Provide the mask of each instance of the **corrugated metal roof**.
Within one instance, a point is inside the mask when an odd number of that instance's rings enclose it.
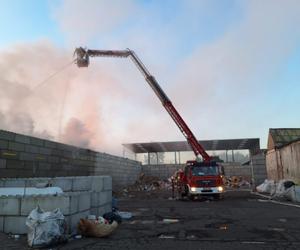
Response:
[[[238,139],[218,140],[203,140],[198,142],[203,146],[205,150],[236,150],[249,149],[253,153],[257,153],[260,149],[260,143],[259,138],[246,138],[242,139]],[[123,144],[124,147],[135,153],[161,152],[166,152],[193,151],[187,142],[188,141],[175,141],[171,142],[157,142],[141,143],[137,143]]]
[[[272,148],[277,147],[281,147],[293,141],[300,140],[300,128],[271,128],[269,131],[269,136],[273,137],[272,138],[273,144],[274,145],[268,145],[268,149],[269,147],[270,146]]]

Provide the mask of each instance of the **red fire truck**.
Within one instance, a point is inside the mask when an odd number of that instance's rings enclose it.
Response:
[[[223,174],[224,175],[223,167],[213,161],[196,138],[185,122],[177,111],[168,97],[162,89],[154,77],[149,72],[145,66],[133,51],[129,49],[125,50],[91,50],[80,47],[75,49],[77,67],[87,67],[89,64],[89,58],[92,57],[124,57],[122,58],[130,57],[133,61],[157,96],[160,100],[163,106],[176,124],[184,136],[194,152],[197,160],[198,159],[202,158],[202,161],[195,160],[187,162],[183,172],[177,172],[176,180],[174,183],[177,191],[181,196],[185,196],[191,198],[201,195],[212,195],[218,198],[220,198],[224,192]]]

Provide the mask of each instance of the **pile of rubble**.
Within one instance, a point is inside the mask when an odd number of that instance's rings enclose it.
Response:
[[[171,190],[172,188],[171,181],[170,179],[164,180],[162,180],[158,177],[152,176],[148,176],[143,173],[141,173],[138,179],[135,183],[135,184],[128,186],[124,189],[123,190],[124,193],[135,191],[148,191],[161,190],[163,189],[167,190]]]
[[[230,177],[226,177],[226,186],[233,188],[250,188],[251,186],[251,180],[250,182],[249,177],[241,176],[228,176]]]

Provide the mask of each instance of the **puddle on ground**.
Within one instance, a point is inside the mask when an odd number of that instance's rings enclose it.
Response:
[[[277,219],[279,220],[277,221],[284,222],[282,223],[287,222],[287,219],[283,218],[279,218],[281,219]]]
[[[174,235],[161,234],[157,237],[160,239],[175,239],[175,235]]]
[[[132,216],[140,216],[141,214],[141,212],[139,211],[134,211],[133,213],[132,211]]]
[[[284,232],[286,230],[283,228],[268,228],[269,231]]]
[[[136,224],[152,224],[156,222],[153,220],[132,220],[134,221],[130,221],[129,224],[133,225]]]
[[[194,235],[190,235],[185,238],[188,240],[197,240],[195,239],[199,238]]]
[[[140,224],[153,224],[154,222],[154,220],[145,220],[140,222],[142,223]]]
[[[228,226],[227,224],[217,223],[213,223],[211,224],[207,224],[206,223],[205,228],[210,228],[222,230],[228,230]]]
[[[250,242],[246,241],[240,242],[243,244],[265,244],[265,242],[253,241],[248,241]]]
[[[146,211],[149,211],[151,209],[147,208],[139,208],[136,210],[144,212]]]

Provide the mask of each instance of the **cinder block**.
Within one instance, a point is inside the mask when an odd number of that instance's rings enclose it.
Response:
[[[2,216],[0,216],[0,232],[3,232],[4,230],[4,217]]]
[[[82,211],[89,209],[90,209],[91,205],[91,193],[89,192],[84,192],[79,195],[79,209],[77,210]]]
[[[30,137],[24,135],[16,134],[15,137],[15,141],[18,142],[28,144],[30,144]]]
[[[6,160],[4,159],[0,159],[0,170],[2,168],[6,168]]]
[[[103,206],[105,211],[105,213],[110,212],[112,211],[112,207],[111,203],[109,204],[107,204]]]
[[[35,156],[37,155],[30,153],[21,152],[20,155],[20,160],[29,161],[33,161],[35,160]]]
[[[9,140],[14,140],[15,136],[15,134],[11,132],[7,131],[0,130],[0,139]]]
[[[79,212],[79,194],[74,194],[70,195],[70,213],[71,215]]]
[[[106,212],[110,212],[111,211],[107,211],[105,207],[106,206],[100,206],[102,207],[98,207],[97,212],[97,216],[103,216]]]
[[[111,204],[112,198],[112,192],[110,191],[102,191],[104,192],[100,192],[98,198],[98,206],[101,206],[106,204],[109,203]]]
[[[5,180],[5,187],[25,187],[25,180],[23,179],[9,179]]]
[[[109,176],[105,176],[103,177],[104,181],[104,190],[112,190],[112,178]]]
[[[92,178],[92,182],[91,191],[99,192],[103,190],[104,183],[103,178],[104,180],[103,176],[93,176]]]
[[[1,158],[10,159],[19,159],[20,153],[20,152],[13,151],[9,150],[1,150],[0,152]]]
[[[60,161],[59,157],[55,156],[49,156],[48,159],[49,162],[52,163],[59,163]]]
[[[40,147],[39,150],[40,154],[47,155],[51,155],[52,151],[50,148]]]
[[[91,178],[87,177],[77,177],[73,179],[72,191],[87,191],[91,190]]]
[[[45,144],[44,142],[45,147],[50,148],[57,148],[57,143],[51,141],[45,140]]]
[[[91,207],[97,207],[99,202],[99,193],[97,192],[92,192],[91,195]]]
[[[51,180],[52,186],[59,187],[65,192],[70,192],[72,189],[72,179],[70,178],[61,177],[57,177]]]
[[[46,186],[48,182],[49,184],[50,182],[50,178],[45,178],[39,177],[41,178],[29,178],[25,179],[25,183],[26,187],[35,187],[40,186],[43,182]]]
[[[27,230],[26,221],[26,217],[16,216],[17,217],[10,216],[6,216],[8,217],[4,217],[4,231],[5,233],[20,234],[26,234],[28,229]]]
[[[98,208],[91,208],[90,210],[90,214],[93,215],[97,216],[96,217],[100,216],[98,214]],[[1,217],[0,219],[1,221]]]
[[[0,138],[0,149],[8,149],[8,141],[4,140],[1,140]]]
[[[68,215],[70,212],[70,201],[69,197],[65,196],[54,196],[46,195],[44,196],[31,196],[23,197],[21,200],[21,215],[26,216],[28,216],[31,211],[39,205],[43,210],[48,211],[55,210],[53,209],[59,208],[64,215]]]
[[[38,138],[30,137],[30,143],[37,146],[43,146],[44,144],[44,140]]]
[[[39,153],[39,147],[31,145],[25,145],[25,152],[33,153],[37,153],[35,154]]]
[[[77,226],[80,219],[83,218],[87,218],[88,215],[90,215],[90,210],[88,210],[83,212],[77,213],[75,214],[70,216],[69,218],[69,222],[70,232],[73,232],[77,230]]]
[[[2,196],[0,199],[0,215],[19,215],[20,211],[20,198],[14,197],[8,197]]]
[[[6,164],[6,168],[13,169],[19,169],[24,168],[25,165],[24,162],[19,160],[7,159]]]
[[[25,146],[24,144],[10,141],[9,144],[9,149],[12,150],[19,151],[23,151],[25,150]]]

